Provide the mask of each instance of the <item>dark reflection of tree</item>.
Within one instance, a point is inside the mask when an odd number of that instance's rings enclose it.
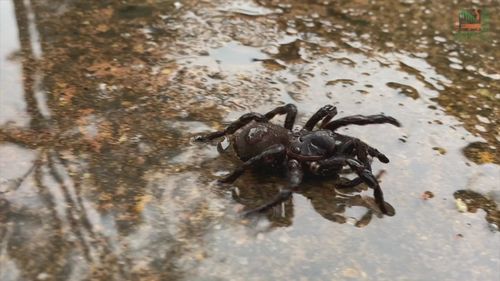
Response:
[[[29,17],[26,5],[26,2],[20,1],[12,1],[15,8],[16,18],[19,34],[19,38],[21,47],[21,51],[23,63],[22,64],[24,88],[24,99],[27,104],[28,112],[31,116],[30,127],[40,129],[45,125],[45,119],[38,108],[37,101],[34,92],[36,72],[40,70],[35,59],[32,45],[30,39],[29,22],[28,17]]]
[[[24,96],[31,119],[28,128],[15,128],[8,126],[0,128],[0,142],[8,142],[37,152],[37,156],[31,168],[18,179],[12,181],[7,192],[16,192],[27,180],[32,180],[43,207],[36,211],[12,206],[0,195],[0,245],[6,244],[8,254],[15,261],[24,280],[36,280],[42,273],[56,280],[66,280],[78,264],[79,256],[88,267],[89,278],[104,280],[128,280],[145,276],[130,273],[132,260],[118,254],[112,242],[92,224],[84,200],[91,200],[103,216],[110,215],[115,219],[116,229],[120,237],[128,236],[141,222],[141,202],[147,182],[143,178],[145,172],[161,163],[161,159],[180,143],[164,126],[159,116],[168,117],[168,107],[157,107],[156,97],[150,95],[168,86],[167,84],[151,84],[140,75],[134,80],[126,75],[133,58],[133,45],[144,38],[121,38],[120,32],[134,31],[146,21],[142,16],[163,13],[169,12],[167,5],[153,6],[124,4],[120,1],[68,3],[64,1],[66,13],[55,18],[55,3],[33,1],[31,5],[40,34],[43,57],[36,60],[31,46],[26,1],[13,1],[19,30],[24,80]],[[183,253],[173,237],[163,237],[172,243],[171,251],[156,260],[156,273],[149,273],[161,280],[168,280],[182,275],[174,265],[176,258]],[[45,74],[40,83],[51,92],[46,98],[52,114],[47,118],[42,114],[35,96],[35,80],[39,73]],[[97,34],[84,33],[97,28],[81,24],[85,21],[98,21],[102,15],[98,11],[111,13],[109,25],[103,24]],[[118,93],[109,94],[96,91],[100,82],[111,84],[125,84],[128,88]],[[79,127],[97,126],[99,134],[93,137]],[[122,65],[113,65],[113,60],[120,53],[124,53]],[[95,75],[101,75],[100,79],[90,79],[85,75],[90,67]],[[88,122],[91,117],[98,118],[96,122]],[[141,102],[143,107],[132,106]],[[141,55],[146,59],[152,54]],[[146,101],[138,99],[146,96]]]

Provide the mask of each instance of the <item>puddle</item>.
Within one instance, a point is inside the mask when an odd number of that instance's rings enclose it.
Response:
[[[220,66],[222,70],[227,71],[238,71],[238,69],[243,70],[251,68],[256,64],[258,60],[266,59],[266,56],[259,50],[255,48],[241,45],[234,42],[230,42],[222,47],[213,50],[209,52],[211,58],[213,58]]]
[[[279,13],[281,10],[274,11],[270,9],[260,6],[255,3],[251,1],[232,1],[232,2],[222,6],[218,9],[221,11],[239,14],[249,16],[264,16],[269,15],[273,13]]]
[[[29,121],[26,111],[26,104],[23,95],[23,82],[21,58],[16,58],[16,54],[20,53],[19,35],[14,12],[14,6],[12,1],[2,1],[0,4],[0,32],[3,38],[0,43],[0,64],[1,68],[0,83],[2,87],[0,94],[0,102],[1,106],[0,115],[0,124],[5,125],[8,123],[13,123],[18,126],[25,126]]]
[[[495,280],[500,265],[498,227],[498,183],[500,178],[499,83],[495,51],[500,40],[495,25],[481,40],[461,41],[455,38],[451,23],[461,6],[450,1],[425,6],[411,1],[374,2],[232,1],[173,1],[113,2],[70,1],[60,5],[50,1],[0,1],[0,27],[3,39],[0,44],[0,280],[395,280]],[[373,172],[386,171],[380,179],[386,202],[394,208],[395,216],[381,216],[374,204],[371,190],[334,190],[334,180],[306,179],[291,200],[256,218],[242,219],[239,213],[269,200],[287,182],[279,172],[248,172],[231,185],[216,182],[240,163],[230,148],[219,153],[216,144],[194,144],[191,138],[200,133],[221,129],[249,110],[264,113],[292,101],[299,109],[296,126],[302,126],[315,111],[328,103],[338,107],[338,116],[382,114],[393,116],[404,125],[400,128],[388,125],[351,126],[338,129],[340,133],[357,137],[383,152],[391,161],[387,165],[373,161]],[[490,15],[500,14],[497,6],[489,5]],[[282,123],[283,117],[272,121]]]

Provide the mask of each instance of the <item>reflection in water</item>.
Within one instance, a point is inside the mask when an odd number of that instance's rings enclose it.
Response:
[[[33,10],[32,5],[30,0],[24,0],[23,3],[24,7],[26,11],[27,23],[28,27],[28,31],[32,53],[34,58],[36,60],[40,59],[42,55],[42,51],[40,43],[39,33],[36,26],[36,22],[35,15]]]
[[[499,40],[495,25],[486,39],[473,42],[456,42],[449,26],[459,5],[449,1],[427,5],[405,1],[257,1],[118,1],[29,1],[0,1],[0,280],[290,280],[297,279],[322,280],[364,279],[393,280],[396,275],[415,280],[494,280],[499,262],[497,242],[482,217],[458,213],[452,201],[453,191],[465,188],[484,194],[496,189],[498,174],[498,62],[495,54]],[[333,190],[329,183],[310,181],[302,192],[275,214],[257,219],[256,225],[238,218],[238,207],[228,192],[215,183],[219,173],[239,162],[229,153],[219,157],[213,149],[192,145],[188,139],[200,131],[220,129],[220,120],[231,120],[250,109],[261,112],[288,102],[300,103],[305,112],[300,121],[324,104],[341,104],[339,116],[381,112],[398,117],[406,126],[401,130],[351,129],[347,133],[369,141],[392,158],[383,188],[398,214],[389,220],[372,220],[369,227],[359,229],[327,220],[364,225],[374,213],[371,199]],[[259,183],[250,173],[235,184],[242,204],[252,205],[273,195],[282,181],[276,176]],[[420,201],[420,193],[429,190],[436,196],[431,200]],[[498,7],[491,5],[490,15],[499,14]]]
[[[369,224],[374,214],[380,218],[384,217],[383,216],[373,197],[356,194],[351,194],[354,192],[359,192],[367,188],[363,186],[345,189],[347,188],[338,189],[332,188],[335,181],[330,180],[330,187],[327,179],[322,179],[323,183],[318,179],[311,179],[303,184],[300,191],[293,196],[303,196],[308,199],[315,211],[324,218],[330,221],[341,224],[347,223],[355,225],[357,227],[363,227]],[[270,188],[270,186],[261,186],[262,182],[251,184],[247,186],[237,187],[232,190],[232,198],[237,202],[249,210],[257,207],[269,201],[279,192],[279,188]],[[291,226],[293,222],[294,212],[293,199],[292,199],[273,208],[270,212],[266,212],[267,217],[271,223],[269,226],[269,230],[275,227]],[[386,207],[389,212],[388,216],[393,216],[395,212],[394,208],[386,202]]]
[[[120,235],[127,235],[135,224],[139,223],[143,195],[138,187],[145,186],[141,179],[149,158],[143,151],[146,145],[140,138],[128,137],[125,122],[118,128],[113,120],[122,122],[128,113],[108,113],[105,119],[89,119],[84,116],[93,114],[95,110],[77,111],[70,115],[59,107],[68,99],[45,99],[42,87],[51,84],[51,79],[57,79],[56,75],[47,78],[39,74],[40,68],[47,68],[59,62],[47,55],[43,58],[36,31],[36,22],[39,18],[32,13],[38,8],[28,1],[15,1],[15,13],[19,28],[24,77],[24,96],[31,119],[30,128],[24,129],[7,126],[0,129],[0,141],[14,143],[37,155],[35,159],[25,161],[31,164],[22,172],[2,169],[2,210],[1,243],[2,247],[1,272],[2,280],[14,280],[18,278],[33,280],[53,279],[64,280],[87,278],[124,280],[131,279],[131,272],[123,268],[129,261],[115,250],[118,242],[100,229],[100,220],[112,215],[116,229]],[[7,151],[1,161],[21,162],[26,152]],[[64,95],[75,95],[64,81],[55,83],[66,88]],[[129,152],[117,154],[114,148],[124,144]],[[46,103],[49,103],[56,115],[50,116]],[[95,126],[94,134],[86,130],[86,126]],[[173,270],[162,276],[176,275]],[[6,167],[9,162],[1,162]]]

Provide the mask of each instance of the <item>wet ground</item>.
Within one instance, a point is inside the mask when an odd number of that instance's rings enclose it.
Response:
[[[0,280],[499,280],[500,272],[499,204],[500,200],[500,79],[498,14],[500,7],[492,1],[483,1],[484,32],[477,34],[461,34],[452,29],[460,9],[476,7],[478,2],[380,1],[172,1],[168,0],[124,1],[0,0]],[[220,185],[215,181],[239,163],[230,150],[220,156],[215,145],[194,144],[190,139],[197,134],[219,129],[247,111],[264,112],[291,101],[299,107],[298,125],[326,103],[338,106],[340,116],[383,113],[401,120],[403,128],[386,125],[340,128],[340,132],[361,138],[389,156],[390,164],[373,163],[374,172],[386,171],[380,178],[386,201],[396,209],[396,216],[381,216],[373,205],[372,192],[339,192],[332,181],[309,179],[302,185],[303,190],[289,201],[257,219],[241,219],[238,212],[269,200],[286,181],[277,174],[247,173],[232,185]]]

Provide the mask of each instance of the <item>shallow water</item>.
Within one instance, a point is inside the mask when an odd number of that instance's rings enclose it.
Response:
[[[498,5],[486,0],[483,7],[491,15],[489,31],[463,38],[452,29],[459,9],[472,7],[448,1],[430,6],[420,1],[278,1],[74,1],[0,0],[0,280],[496,280],[500,278],[499,201],[500,193],[499,66]],[[373,161],[374,172],[385,171],[380,180],[386,201],[396,209],[396,216],[379,216],[369,192],[339,193],[331,181],[316,179],[305,180],[301,193],[259,218],[241,219],[240,210],[257,206],[272,197],[286,182],[279,174],[247,173],[232,185],[222,185],[215,182],[240,162],[230,150],[219,155],[215,144],[195,144],[190,140],[197,134],[220,129],[247,111],[265,112],[285,103],[294,103],[299,107],[298,126],[325,104],[337,105],[339,116],[385,113],[401,120],[402,128],[385,125],[347,127],[338,131],[358,137],[385,153],[392,160],[388,165]]]

